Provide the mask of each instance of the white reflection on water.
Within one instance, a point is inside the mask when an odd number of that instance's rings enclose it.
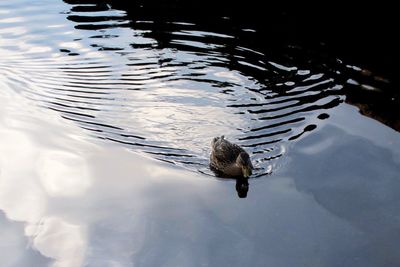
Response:
[[[95,243],[88,252],[89,240],[88,226],[92,220],[109,216],[116,199],[118,204],[124,203],[125,207],[131,209],[140,214],[142,209],[151,207],[151,201],[146,203],[145,193],[149,184],[158,189],[157,182],[172,183],[177,179],[182,180],[186,175],[182,172],[165,167],[155,162],[140,158],[124,149],[108,147],[104,143],[100,146],[87,141],[83,137],[82,130],[52,113],[37,108],[13,91],[8,91],[0,97],[1,106],[0,113],[0,208],[9,220],[23,222],[25,226],[24,235],[30,239],[31,247],[44,256],[54,260],[52,267],[68,267],[83,266],[87,258],[91,258],[94,249]],[[133,242],[129,248],[130,253],[141,249],[146,238],[142,223],[147,223],[143,218],[134,218],[134,221],[128,224],[128,231],[134,233]],[[125,225],[114,225],[115,229],[124,229]],[[171,188],[168,194],[174,195],[176,188]],[[203,185],[211,184],[211,181],[201,181]],[[117,255],[117,262],[126,257]],[[129,256],[124,262],[130,262]]]
[[[84,194],[90,185],[91,183],[86,164],[84,159],[75,154],[57,151],[58,152],[53,152],[45,153],[39,158],[37,167],[42,184],[47,193],[52,196],[72,196]]]
[[[83,262],[87,240],[85,226],[75,224],[62,217],[51,215],[49,211],[49,203],[55,198],[74,196],[84,193],[90,185],[90,181],[85,161],[82,154],[75,150],[80,141],[67,138],[68,135],[56,134],[54,119],[50,116],[45,120],[37,118],[44,116],[39,111],[29,107],[29,103],[14,93],[11,97],[1,97],[0,128],[1,152],[0,165],[0,209],[4,211],[9,220],[25,222],[25,235],[31,239],[33,248],[38,250],[42,255],[55,259],[54,266],[81,266]],[[65,134],[68,126],[61,126],[56,129]]]
[[[32,238],[33,246],[36,249],[43,255],[55,260],[53,266],[58,267],[83,266],[87,245],[87,231],[85,226],[75,225],[67,222],[61,218],[53,217],[44,217],[39,224],[28,224],[25,229],[25,233],[27,236]]]
[[[207,58],[196,53],[166,49],[161,50],[141,49],[131,50],[132,43],[152,43],[156,40],[143,37],[144,31],[127,28],[114,28],[103,33],[112,33],[114,37],[113,42],[125,50],[126,57],[114,52],[99,51],[97,47],[105,41],[104,45],[110,45],[110,40],[96,37],[97,46],[93,46],[93,33],[74,29],[75,25],[53,10],[67,10],[71,7],[62,2],[44,1],[50,9],[42,11],[39,24],[35,15],[18,10],[13,12],[22,13],[23,23],[10,15],[4,19],[7,26],[0,28],[0,54],[5,60],[5,69],[9,70],[17,83],[25,82],[22,92],[30,97],[43,100],[43,97],[50,97],[50,101],[55,102],[55,97],[67,99],[71,96],[71,88],[65,88],[66,84],[78,85],[69,76],[59,69],[71,68],[83,74],[95,66],[106,73],[107,80],[95,85],[97,90],[90,89],[80,95],[91,96],[89,93],[105,91],[111,100],[102,99],[97,101],[107,107],[96,112],[96,122],[121,127],[127,132],[143,136],[154,142],[164,143],[164,146],[187,149],[200,155],[207,159],[208,145],[212,138],[219,135],[234,136],[240,134],[242,129],[250,127],[251,122],[247,122],[232,109],[226,108],[226,101],[233,97],[228,94],[224,94],[207,82],[181,81],[163,81],[162,76],[179,77],[189,71],[188,67],[172,67],[158,65],[161,58],[173,58],[182,63],[207,62]],[[210,66],[198,72],[203,74],[202,78],[237,84],[231,90],[244,86],[254,87],[257,83],[242,74],[221,67]],[[92,86],[98,78],[92,72],[91,76],[85,76],[86,82]],[[80,55],[79,59],[67,56],[59,50],[69,50]],[[124,16],[123,11],[111,10],[106,15]],[[142,68],[144,63],[151,64],[152,69]],[[57,89],[57,95],[52,94],[50,89]],[[256,98],[257,94],[247,93]],[[13,9],[13,5],[4,7]],[[17,29],[19,35],[15,36]]]

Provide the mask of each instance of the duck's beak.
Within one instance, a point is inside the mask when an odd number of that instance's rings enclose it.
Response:
[[[252,168],[249,166],[243,166],[242,169],[242,173],[245,178],[247,178],[252,175]]]

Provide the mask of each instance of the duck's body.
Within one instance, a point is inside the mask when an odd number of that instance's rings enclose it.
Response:
[[[244,149],[239,146],[228,141],[222,136],[220,137],[216,137],[212,140],[211,145],[210,166],[211,168],[224,176],[239,177],[247,177],[251,175],[253,167],[248,154]]]

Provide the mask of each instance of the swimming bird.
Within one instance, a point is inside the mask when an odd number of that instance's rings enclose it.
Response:
[[[239,177],[249,177],[252,173],[253,166],[251,162],[249,154],[242,148],[238,145],[230,142],[225,139],[223,135],[222,137],[216,137],[212,140],[211,144],[210,167],[213,170],[217,173],[224,176]]]

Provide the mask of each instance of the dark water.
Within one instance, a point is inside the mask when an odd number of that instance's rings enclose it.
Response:
[[[17,1],[0,2],[0,70],[1,88],[4,92],[3,155],[16,151],[25,151],[12,161],[5,158],[0,167],[4,185],[0,195],[6,204],[0,207],[0,222],[9,233],[14,245],[3,266],[29,266],[29,260],[43,266],[75,266],[267,266],[397,266],[400,262],[395,248],[399,246],[400,200],[397,193],[400,188],[399,121],[395,114],[399,104],[398,91],[392,80],[325,51],[323,47],[311,48],[298,43],[283,44],[277,40],[268,40],[259,29],[240,25],[230,17],[214,15],[207,19],[173,16],[153,16],[144,8],[131,14],[105,3],[97,4],[81,1]],[[214,179],[207,166],[211,138],[222,135],[246,148],[253,159],[259,181],[251,179],[248,199],[242,201],[236,198],[233,182]],[[27,217],[29,198],[41,203],[47,205],[32,204],[37,210],[49,212]],[[173,164],[162,165],[126,152],[123,148]],[[32,243],[18,262],[19,244],[25,244],[24,237]],[[57,241],[51,235],[53,229],[61,238],[64,250],[56,251]],[[18,201],[9,195],[19,190],[28,197]],[[19,189],[9,185],[15,175],[23,186]],[[104,140],[104,148],[98,148],[96,138],[86,140],[88,135]],[[9,161],[23,166],[24,174],[17,172]],[[36,164],[34,159],[45,153],[48,157]],[[44,195],[34,193],[42,187],[46,189]],[[15,206],[27,207],[20,212],[13,210]],[[189,170],[175,170],[174,164]],[[30,147],[44,152],[32,153]],[[49,232],[39,230],[45,224]],[[39,183],[34,182],[37,172]],[[68,128],[78,126],[81,130]]]

